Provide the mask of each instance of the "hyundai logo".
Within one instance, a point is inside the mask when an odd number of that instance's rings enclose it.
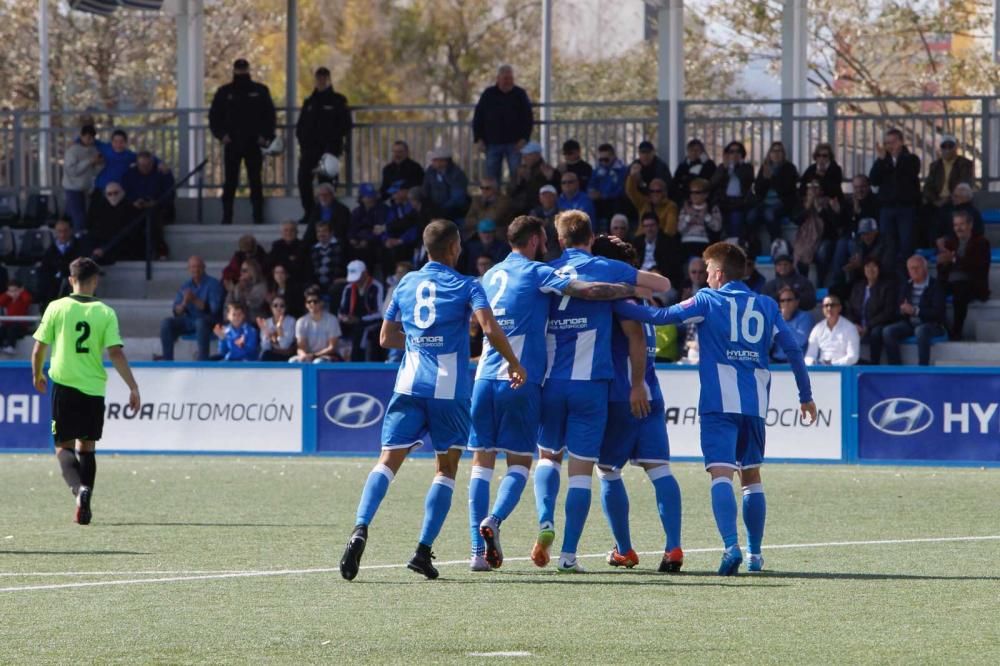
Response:
[[[378,399],[368,394],[353,392],[337,394],[327,402],[324,408],[325,415],[333,423],[342,427],[355,429],[368,427],[378,422],[384,414],[384,406]]]
[[[933,412],[928,405],[920,401],[907,398],[890,398],[877,403],[869,410],[868,419],[872,426],[883,433],[896,436],[911,435],[919,433],[927,429],[934,421]]]

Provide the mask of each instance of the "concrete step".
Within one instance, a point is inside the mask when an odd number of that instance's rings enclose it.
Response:
[[[218,261],[226,262],[236,250],[239,238],[247,234],[253,235],[261,246],[269,250],[273,241],[280,237],[280,226],[276,224],[252,225],[221,225],[173,224],[165,227],[164,232],[171,260],[182,261],[195,254],[203,257],[207,262]],[[300,237],[304,230],[304,225],[300,230]]]
[[[1000,321],[980,320],[973,322],[971,328],[975,341],[980,342],[1000,342]],[[965,329],[969,330],[970,326],[967,324]]]
[[[222,219],[222,206],[217,194],[213,192],[210,196],[206,193],[201,202],[201,211],[199,223],[199,204],[197,198],[178,198],[175,203],[177,222],[219,227]],[[304,214],[298,197],[272,196],[265,196],[263,206],[264,225],[277,224],[285,220],[299,220]],[[237,198],[234,202],[234,223],[248,225],[252,223],[252,207],[248,198]],[[339,200],[351,209],[357,205],[355,197],[339,196]]]
[[[107,298],[102,300],[117,311],[121,334],[125,337],[154,337],[159,335],[161,321],[171,313],[172,299],[145,299]]]
[[[146,281],[145,262],[137,261],[123,261],[104,268],[105,274],[99,287],[99,296],[104,299],[173,299],[181,285],[190,278],[186,261],[157,261],[152,264],[152,281]],[[206,273],[220,280],[222,271],[228,261],[228,257],[223,260],[206,260]],[[125,313],[119,312],[121,318]]]
[[[133,361],[148,361],[153,360],[153,356],[161,354],[161,344],[158,336],[150,334],[150,330],[134,335],[123,335],[124,348],[127,357]],[[176,361],[192,361],[197,359],[197,345],[195,341],[178,339],[175,344],[174,352]],[[26,361],[30,360],[33,342],[30,336],[20,340],[16,348],[16,353],[12,356],[0,356],[0,360],[17,360]],[[213,340],[211,348],[213,352],[217,349],[217,342]],[[159,323],[153,333],[158,333]]]

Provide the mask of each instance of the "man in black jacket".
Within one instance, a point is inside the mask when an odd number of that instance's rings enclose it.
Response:
[[[71,291],[68,282],[70,263],[77,258],[89,255],[83,241],[74,236],[70,221],[65,219],[60,219],[54,226],[54,241],[45,251],[40,260],[41,292],[38,296],[39,304],[43,311],[49,302],[67,294]]]
[[[921,201],[920,169],[921,165],[920,159],[905,148],[902,131],[894,128],[886,132],[884,145],[878,144],[877,149],[878,156],[871,169],[869,177],[872,186],[878,187],[878,200],[881,206],[879,228],[893,250],[898,270],[905,279],[904,265],[914,248],[914,234],[918,207]]]
[[[261,148],[268,145],[275,137],[276,115],[272,99],[267,86],[251,80],[248,61],[241,58],[234,62],[233,81],[220,87],[214,95],[209,114],[210,131],[223,145],[224,167],[224,181],[222,197],[223,213],[222,224],[231,224],[233,215],[233,201],[239,182],[239,171],[241,162],[245,162],[250,189],[254,224],[263,222],[262,154]]]
[[[328,153],[340,158],[344,152],[345,140],[349,138],[353,122],[346,97],[334,91],[329,70],[324,66],[315,71],[315,88],[313,93],[304,100],[296,126],[296,135],[300,148],[297,180],[304,214],[308,214],[314,204],[313,191],[313,174],[322,155]],[[325,182],[332,182],[327,177]]]
[[[919,255],[912,255],[905,264],[910,278],[900,293],[898,312],[902,319],[885,327],[882,332],[883,341],[889,365],[901,365],[900,341],[908,337],[915,335],[918,347],[919,364],[923,366],[929,365],[931,344],[934,338],[946,335],[946,296],[944,287],[937,279],[930,277],[926,259]]]
[[[510,178],[513,179],[520,164],[521,155],[520,150],[530,140],[533,127],[533,115],[531,102],[525,90],[515,85],[513,71],[510,65],[503,65],[498,69],[496,84],[485,89],[476,105],[473,121],[473,137],[480,149],[486,152],[486,175],[495,179],[497,183],[501,182],[503,160],[506,159]]]
[[[383,167],[381,185],[379,190],[381,200],[387,200],[390,196],[389,190],[398,182],[402,181],[402,189],[422,188],[424,177],[424,169],[417,162],[410,158],[408,144],[402,140],[398,140],[393,143],[391,151],[391,161]]]
[[[639,235],[631,242],[636,252],[642,270],[655,270],[669,278],[674,285],[678,285],[682,282],[684,265],[683,257],[677,237],[671,238],[660,230],[659,220],[654,211],[647,211],[640,220]]]

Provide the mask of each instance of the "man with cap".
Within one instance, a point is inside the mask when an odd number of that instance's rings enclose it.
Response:
[[[577,176],[579,183],[579,189],[583,192],[587,192],[589,188],[590,179],[593,173],[593,167],[581,158],[581,144],[575,139],[569,139],[563,143],[562,150],[563,160],[558,166],[560,173],[572,172]]]
[[[878,260],[881,274],[890,280],[895,276],[893,251],[880,231],[878,221],[873,218],[862,218],[858,224],[858,229],[853,254],[844,268],[849,289],[853,288],[854,284],[864,279],[863,266],[870,257]]]
[[[352,343],[351,362],[377,361],[378,345],[373,335],[381,325],[384,293],[383,285],[372,277],[363,261],[356,259],[347,264],[347,287],[342,291],[338,313],[338,317],[344,337],[349,338]]]
[[[525,90],[515,85],[512,66],[504,64],[497,69],[496,84],[485,89],[476,105],[473,120],[473,139],[486,154],[486,174],[501,183],[503,162],[506,158],[509,174],[512,181],[522,160],[520,151],[531,138],[534,121],[531,102]]]
[[[924,182],[920,219],[921,223],[917,233],[917,247],[927,247],[938,237],[938,228],[943,227],[950,231],[951,221],[950,208],[954,191],[960,185],[972,186],[975,180],[973,163],[970,159],[958,154],[956,137],[944,134],[939,142],[940,156],[930,164],[928,175]]]
[[[266,86],[251,79],[249,63],[240,57],[233,65],[233,81],[218,88],[213,98],[209,114],[210,131],[223,145],[224,169],[224,182],[222,195],[223,215],[222,224],[233,223],[233,202],[239,182],[239,171],[241,162],[245,162],[250,189],[254,224],[263,223],[262,149],[274,139],[276,130],[276,112],[269,90]]]
[[[576,173],[572,171],[561,172],[561,180],[562,192],[558,200],[558,207],[560,212],[568,210],[579,210],[585,212],[591,220],[592,227],[595,227],[597,221],[596,212],[593,202],[583,189]]]
[[[423,190],[424,198],[436,214],[450,220],[460,220],[469,208],[468,179],[466,175],[458,165],[453,162],[451,149],[444,147],[440,147],[433,150],[430,155],[430,166],[424,173]]]
[[[627,169],[623,162],[617,157],[614,146],[608,142],[598,146],[598,157],[596,165],[587,184],[588,195],[594,203],[598,218],[595,222],[599,228],[603,228],[614,215],[621,212],[624,196],[625,180],[627,176]]]
[[[74,522],[83,525],[89,524],[92,518],[91,501],[96,473],[95,447],[103,430],[107,374],[103,365],[103,351],[108,350],[108,358],[129,389],[128,408],[134,416],[140,408],[139,390],[123,351],[117,316],[113,309],[94,297],[101,273],[97,264],[89,258],[77,258],[70,264],[69,273],[72,294],[49,304],[34,335],[35,342],[31,360],[34,387],[43,394],[49,386],[43,367],[48,348],[53,345],[48,377],[52,383],[52,431],[62,476],[76,499]]]
[[[664,182],[668,191],[671,187],[672,179],[669,166],[657,156],[654,145],[649,140],[643,140],[638,147],[638,157],[632,164],[639,165],[638,176],[638,184],[640,192],[647,194],[653,180],[659,179]]]
[[[542,154],[542,146],[534,141],[526,143],[521,150],[522,160],[509,186],[509,191],[512,203],[512,212],[516,215],[524,214],[528,212],[538,203],[539,192],[543,186],[550,185],[558,191],[560,184],[560,172],[547,163]]]
[[[478,258],[485,255],[491,257],[494,265],[503,260],[510,252],[510,246],[497,238],[495,221],[488,219],[482,219],[477,226],[477,235],[466,242],[461,257],[461,271],[466,274],[474,276],[478,275],[477,266]]]
[[[762,291],[763,295],[769,296],[777,302],[780,291],[786,287],[792,288],[799,297],[800,307],[806,311],[812,310],[816,304],[816,289],[807,277],[796,271],[791,257],[786,254],[776,257],[774,261],[775,271],[775,277],[767,282]]]
[[[322,155],[328,152],[339,158],[343,155],[344,146],[353,126],[353,122],[346,97],[334,91],[331,81],[330,71],[325,67],[319,67],[315,73],[315,88],[312,94],[304,100],[296,125],[296,136],[300,149],[298,169],[298,186],[304,214],[308,213],[314,203],[313,196],[313,174]]]

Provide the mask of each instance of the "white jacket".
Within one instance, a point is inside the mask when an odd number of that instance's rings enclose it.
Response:
[[[85,146],[75,141],[66,150],[64,157],[62,185],[64,190],[70,190],[88,192],[93,189],[95,178],[101,167],[90,162],[98,155],[97,147],[93,146]]]

